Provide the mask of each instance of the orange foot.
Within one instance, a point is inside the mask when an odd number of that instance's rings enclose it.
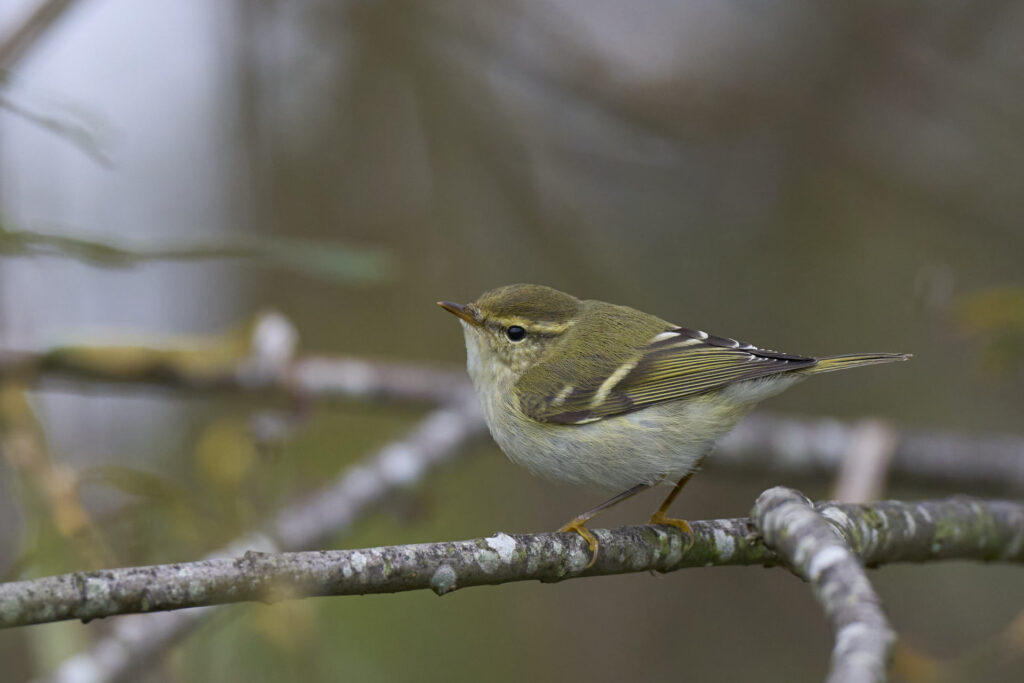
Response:
[[[590,530],[585,527],[586,520],[580,518],[576,518],[560,528],[557,532],[561,533],[576,532],[587,541],[592,554],[591,560],[584,569],[590,569],[595,563],[598,556],[599,543],[596,537]]]
[[[653,514],[650,520],[650,524],[673,526],[683,531],[687,538],[687,543],[683,550],[684,554],[694,546],[695,538],[692,528],[688,522],[684,520],[671,518],[667,517],[664,512],[659,510]]]

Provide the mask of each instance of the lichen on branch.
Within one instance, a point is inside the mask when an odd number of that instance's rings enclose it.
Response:
[[[259,600],[266,601],[308,596],[389,593],[429,588],[440,594],[463,588],[528,580],[551,582],[580,577],[650,571],[668,572],[686,568],[721,565],[778,565],[782,560],[764,544],[755,518],[692,522],[694,541],[689,550],[682,532],[671,527],[647,526],[595,531],[602,548],[596,564],[587,570],[590,554],[585,542],[577,534],[503,534],[465,541],[293,553],[250,553],[236,558],[78,573],[0,584],[0,628],[70,619],[89,620],[106,616]],[[819,504],[814,508],[836,528],[856,556],[871,566],[890,562],[959,559],[1024,562],[1024,503],[989,501],[959,497],[945,500],[914,503],[892,501],[870,505]]]

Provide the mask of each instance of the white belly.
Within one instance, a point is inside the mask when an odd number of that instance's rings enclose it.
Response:
[[[617,491],[621,491],[640,484],[673,483],[694,470],[713,445],[714,439],[730,429],[747,410],[731,402],[702,397],[686,401],[668,402],[596,422],[573,426],[540,423],[507,406],[493,405],[485,407],[488,425],[495,440],[512,461],[540,475],[551,479]],[[505,419],[495,419],[498,410],[505,410]]]

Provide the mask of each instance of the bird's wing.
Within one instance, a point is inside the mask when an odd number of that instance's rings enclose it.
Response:
[[[585,365],[595,369],[582,378],[575,376],[575,382],[548,386],[530,385],[520,386],[520,404],[525,414],[538,421],[568,425],[583,424],[641,409],[655,403],[674,400],[715,390],[735,382],[750,380],[813,366],[817,362],[814,358],[761,349],[735,340],[685,328],[674,328],[658,334],[634,359],[607,367],[600,364]]]

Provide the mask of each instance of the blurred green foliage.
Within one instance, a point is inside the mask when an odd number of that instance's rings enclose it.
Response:
[[[981,342],[981,359],[983,366],[991,375],[1001,378],[1012,378],[1017,382],[1024,381],[1024,286],[1009,286],[968,293],[960,297],[955,309],[957,321],[962,331]]]

